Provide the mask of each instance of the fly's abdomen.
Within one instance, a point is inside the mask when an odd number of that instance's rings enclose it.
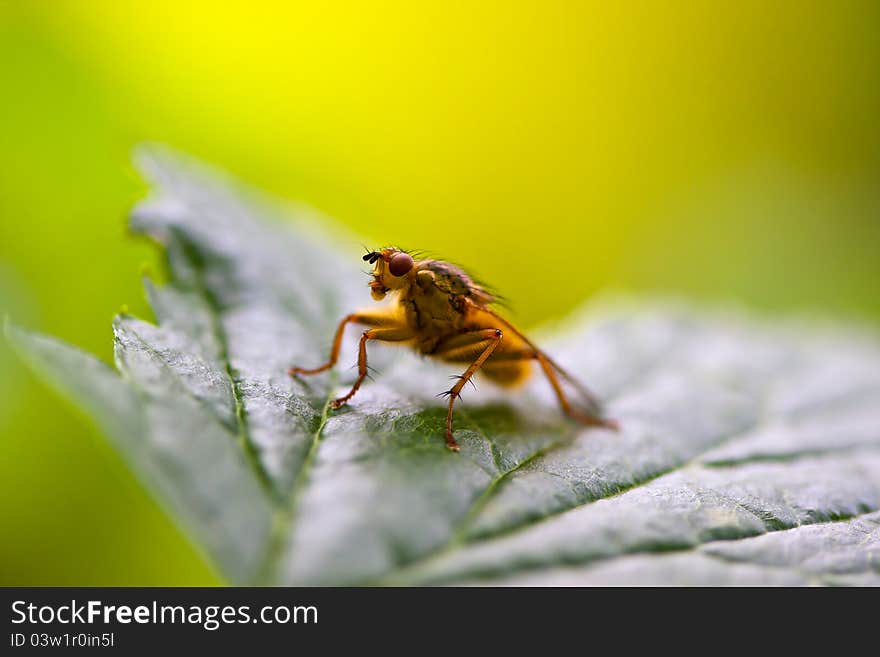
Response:
[[[490,356],[477,375],[482,375],[498,385],[505,387],[515,387],[521,384],[528,379],[532,371],[532,363],[528,360],[493,360]]]

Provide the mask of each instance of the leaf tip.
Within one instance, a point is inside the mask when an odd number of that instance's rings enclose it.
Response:
[[[48,346],[62,343],[47,335],[31,331],[21,327],[11,320],[8,316],[4,316],[3,331],[7,341],[15,354],[20,358],[22,362],[36,372],[42,371],[41,363]]]
[[[177,159],[178,155],[175,151],[166,145],[159,142],[154,142],[146,141],[138,144],[134,147],[132,157],[135,168],[146,178],[152,181],[161,167],[161,160]]]
[[[7,342],[17,350],[25,347],[24,343],[29,336],[28,332],[20,327],[12,321],[8,314],[4,314],[3,321],[3,332]]]

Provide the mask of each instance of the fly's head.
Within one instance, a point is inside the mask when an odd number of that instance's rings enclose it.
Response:
[[[371,280],[369,284],[373,299],[377,301],[382,300],[388,292],[399,289],[405,286],[414,267],[414,260],[410,254],[397,248],[385,248],[378,251],[372,251],[363,256],[363,260],[374,265]]]

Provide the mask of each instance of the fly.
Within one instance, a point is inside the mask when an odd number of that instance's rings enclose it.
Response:
[[[343,318],[337,328],[328,362],[316,368],[291,367],[287,372],[292,376],[317,374],[332,368],[337,362],[346,326],[351,323],[371,327],[361,333],[358,355],[358,376],[348,393],[332,401],[332,408],[337,409],[350,401],[357,392],[367,375],[367,343],[373,341],[404,344],[425,356],[449,363],[468,365],[451,389],[441,394],[449,398],[445,432],[446,446],[453,451],[460,450],[452,430],[453,409],[462,389],[478,371],[491,381],[503,387],[512,388],[526,380],[532,373],[532,364],[537,363],[548,380],[563,411],[569,416],[584,425],[618,429],[617,421],[602,417],[598,400],[590,391],[562,368],[509,321],[497,313],[492,307],[499,299],[476,282],[460,267],[440,260],[428,259],[415,260],[411,254],[397,247],[368,252],[362,259],[374,266],[369,286],[374,300],[379,301],[391,294],[395,300],[389,307],[355,312]],[[577,394],[580,404],[573,405],[561,384],[566,381]]]

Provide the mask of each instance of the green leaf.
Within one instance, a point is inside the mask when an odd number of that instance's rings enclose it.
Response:
[[[327,403],[354,378],[347,368],[300,382],[285,375],[290,364],[314,365],[325,359],[336,324],[345,313],[369,302],[365,282],[344,232],[304,208],[278,206],[216,173],[160,149],[144,150],[139,160],[156,193],[135,210],[131,227],[164,245],[171,274],[167,286],[146,285],[158,326],[123,315],[114,321],[116,371],[69,346],[12,328],[7,331],[25,358],[93,417],[137,474],[230,582],[274,584],[879,584],[880,576],[880,341],[869,331],[840,325],[758,320],[736,311],[696,309],[669,303],[606,301],[592,305],[543,342],[551,353],[601,394],[623,431],[586,430],[561,418],[547,383],[538,377],[521,392],[503,394],[487,385],[466,398],[454,422],[462,453],[444,449],[444,407],[435,397],[452,371],[403,351],[376,347],[369,355],[378,372],[348,407],[332,412]],[[347,343],[342,362],[354,362],[353,346]]]

